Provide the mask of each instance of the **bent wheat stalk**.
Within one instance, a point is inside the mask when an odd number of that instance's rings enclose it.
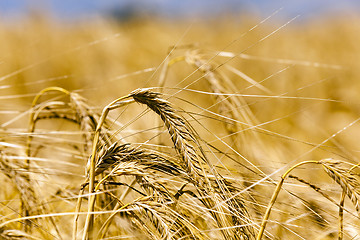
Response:
[[[87,176],[89,183],[89,194],[91,194],[89,197],[88,213],[87,215],[84,229],[83,240],[88,239],[94,239],[93,232],[93,226],[92,228],[93,220],[93,215],[95,200],[96,197],[94,193],[95,171],[97,156],[97,148],[100,136],[101,129],[105,122],[108,115],[111,110],[118,108],[126,104],[133,102],[135,100],[127,100],[130,96],[125,96],[115,100],[106,106],[103,110],[100,118],[96,127],[92,145],[92,151],[87,170],[88,176]]]
[[[360,183],[350,171],[340,166],[341,163],[345,163],[342,161],[329,159],[325,159],[320,161],[307,161],[301,162],[295,165],[289,169],[282,175],[280,180],[272,196],[263,218],[256,240],[260,240],[262,237],[272,208],[275,202],[283,184],[287,176],[296,168],[303,165],[308,164],[320,164],[328,175],[330,177],[337,183],[338,183],[345,193],[349,198],[352,202],[358,214],[360,214]],[[343,234],[342,232],[339,232],[339,239],[341,239]],[[342,228],[339,229],[342,230]]]
[[[50,87],[44,89],[37,94],[33,100],[31,107],[31,110],[29,120],[29,127],[28,132],[31,133],[33,133],[35,129],[36,117],[36,113],[35,108],[37,105],[40,98],[40,97],[49,92],[53,91],[57,91],[63,93],[67,95],[70,95],[70,92],[65,89],[58,87]],[[30,133],[27,140],[26,154],[29,158],[30,156],[31,152],[31,144],[32,136]],[[26,163],[27,166],[25,167],[29,168],[30,162],[30,160],[28,159]]]
[[[317,164],[320,162],[316,161],[305,161],[297,164],[286,171],[281,177],[281,179],[277,185],[272,196],[268,206],[262,220],[258,234],[256,238],[256,240],[261,240],[269,217],[273,206],[276,201],[278,195],[286,178],[291,171],[298,167],[302,165],[313,163]]]
[[[32,136],[33,131],[34,133],[36,120],[35,113],[36,115],[35,108],[35,107],[41,96],[50,91],[58,91],[63,93],[69,95],[69,91],[66,90],[62,88],[56,87],[51,87],[44,89],[37,94],[32,103],[31,108],[29,122],[28,132],[28,136],[26,144],[26,156],[28,157],[24,165],[25,171],[29,171],[30,169],[31,146]],[[21,216],[29,216],[29,210],[26,209],[26,202],[25,204],[21,198],[21,202],[20,211]],[[29,183],[26,185],[30,185],[30,179],[31,178],[27,177],[23,179]],[[27,230],[25,226],[24,230]]]

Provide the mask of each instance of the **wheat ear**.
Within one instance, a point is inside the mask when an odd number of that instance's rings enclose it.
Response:
[[[200,165],[200,161],[192,144],[196,141],[191,132],[184,119],[175,114],[174,110],[167,101],[160,97],[161,94],[152,92],[147,89],[140,89],[133,91],[130,95],[135,101],[139,103],[144,104],[160,116],[168,130],[176,150],[181,157],[183,161],[182,162],[184,168],[187,172],[195,181],[199,180],[200,171],[201,169]]]
[[[96,165],[95,170],[95,174],[96,176],[100,174],[106,170],[114,167],[121,162],[135,161],[144,166],[151,169],[161,172],[176,176],[182,174],[184,177],[186,173],[174,162],[167,159],[160,155],[146,150],[139,147],[133,147],[128,143],[119,145],[116,141],[102,153]]]
[[[326,159],[321,161],[320,161],[325,171],[334,181],[340,185],[343,190],[352,202],[358,214],[360,215],[360,183],[353,173],[347,169],[342,167],[341,164],[345,162],[337,160]]]

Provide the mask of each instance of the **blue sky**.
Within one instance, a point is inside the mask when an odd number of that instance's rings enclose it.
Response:
[[[130,6],[137,6],[140,10],[156,12],[161,15],[169,17],[174,16],[190,16],[194,15],[201,16],[214,16],[217,12],[228,11],[239,12],[242,10],[249,10],[263,16],[269,15],[277,9],[284,7],[279,16],[293,17],[299,14],[305,19],[311,17],[320,17],[325,13],[341,13],[345,10],[352,10],[353,13],[360,15],[360,0],[262,0],[0,0],[0,14],[2,19],[10,18],[24,15],[31,9],[41,9],[45,11],[50,12],[59,19],[77,19],[85,17],[100,16],[107,12],[117,9],[123,10],[130,9]]]

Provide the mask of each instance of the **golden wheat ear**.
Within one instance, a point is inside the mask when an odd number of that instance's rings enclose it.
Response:
[[[128,143],[119,145],[119,144],[115,142],[100,155],[97,164],[95,168],[95,175],[98,175],[109,169],[116,168],[116,165],[122,162],[136,162],[144,167],[168,174],[169,175],[177,176],[181,174],[184,176],[186,175],[185,171],[178,165],[174,162],[169,160],[162,156],[154,152],[150,152],[149,150],[143,149],[139,147],[133,147]]]
[[[344,167],[344,163],[343,161],[328,159],[320,161],[326,173],[337,183],[338,183],[343,190],[352,202],[359,216],[360,214],[360,185],[359,176],[354,173],[348,169]]]
[[[188,174],[190,176],[195,179],[198,179],[201,172],[201,164],[202,160],[198,156],[195,149],[194,145],[196,140],[195,139],[184,119],[176,114],[174,109],[171,107],[170,103],[162,98],[160,93],[151,92],[149,89],[138,89],[134,91],[128,96],[133,98],[138,103],[144,104],[160,116],[168,130],[175,148],[182,160],[181,164]]]

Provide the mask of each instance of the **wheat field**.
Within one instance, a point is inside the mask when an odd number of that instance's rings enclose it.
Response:
[[[357,17],[332,18],[303,22],[297,18],[281,21],[244,16],[234,19],[230,17],[207,22],[176,22],[159,19],[143,19],[120,23],[112,20],[95,19],[74,24],[61,24],[45,16],[35,15],[15,23],[0,24],[0,99],[1,103],[0,178],[3,184],[0,193],[0,239],[270,239],[360,239],[360,190],[359,165],[360,149],[357,145],[360,132],[360,80],[360,31]]]

